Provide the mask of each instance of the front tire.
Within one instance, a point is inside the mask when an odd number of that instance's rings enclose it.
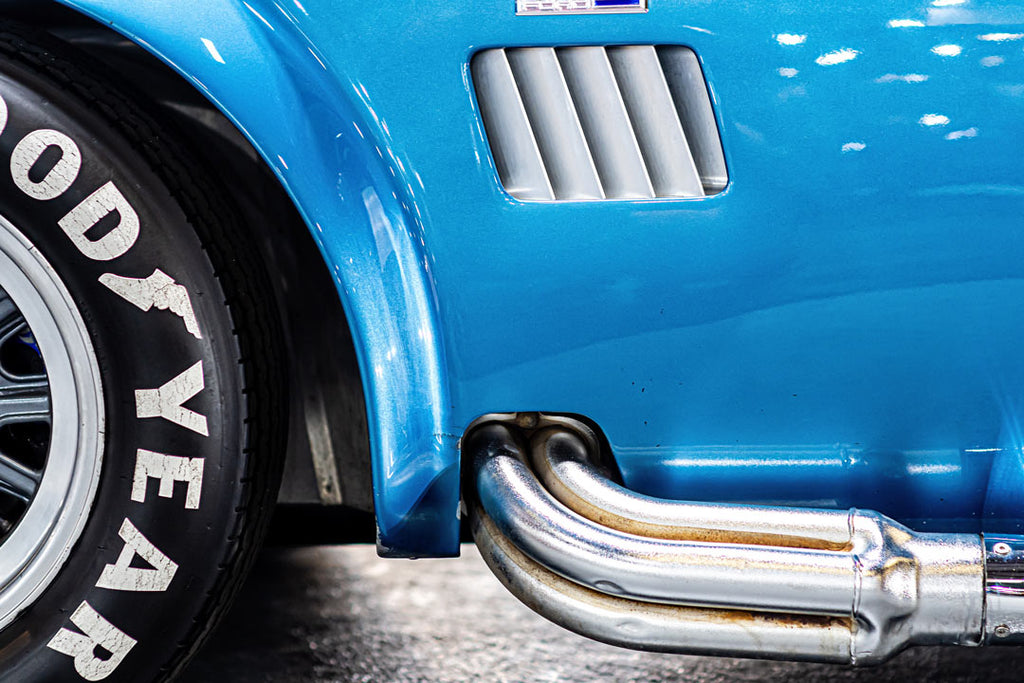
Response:
[[[281,462],[283,366],[264,272],[217,186],[184,152],[187,148],[126,95],[97,78],[98,69],[65,45],[16,26],[0,24],[0,628],[0,681],[88,680],[139,681],[173,677],[222,613],[256,550],[275,496]],[[16,397],[37,399],[30,416]],[[3,336],[4,311],[12,333]]]

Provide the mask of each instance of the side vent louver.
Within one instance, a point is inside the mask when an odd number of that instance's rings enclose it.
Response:
[[[483,121],[501,181],[510,195],[521,200],[543,201],[696,197],[720,193],[728,181],[720,137],[702,72],[693,50],[679,46],[639,46],[488,49],[473,58],[471,68]]]

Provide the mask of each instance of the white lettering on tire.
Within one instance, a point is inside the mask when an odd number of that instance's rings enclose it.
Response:
[[[140,279],[123,277],[110,273],[102,274],[98,280],[109,289],[144,312],[151,310],[154,306],[160,310],[169,310],[183,320],[187,331],[198,339],[202,339],[188,290],[158,268],[149,278]]]
[[[63,628],[50,640],[47,646],[51,649],[74,658],[75,669],[84,680],[97,681],[106,678],[112,674],[137,642],[108,621],[84,600],[69,619],[82,633]],[[110,658],[101,658],[96,655],[96,647],[100,647],[110,653]]]
[[[132,523],[129,519],[125,518],[119,531],[119,535],[125,544],[115,564],[108,564],[104,569],[95,587],[121,591],[150,592],[166,592],[179,566],[171,560],[145,537]],[[149,569],[130,566],[137,555],[154,568]]]
[[[184,508],[194,510],[200,508],[204,463],[204,458],[189,458],[167,455],[138,449],[131,498],[135,502],[144,503],[146,499],[146,491],[149,478],[159,479],[158,496],[172,499],[174,482],[187,482]]]
[[[108,261],[122,256],[129,251],[138,239],[140,231],[140,220],[136,211],[112,181],[108,181],[80,203],[57,223],[83,255],[95,261]],[[96,240],[89,239],[86,234],[104,218],[116,212],[119,216],[118,225]]]
[[[27,195],[39,200],[52,200],[66,192],[76,180],[81,169],[82,157],[78,145],[68,136],[55,130],[44,129],[34,131],[23,138],[13,150],[10,165],[12,177],[16,185]],[[55,146],[61,149],[62,154],[59,160],[41,181],[35,183],[29,176],[31,170],[47,149]]]
[[[126,255],[140,239],[140,215],[112,181],[108,181],[74,206],[56,223],[85,258],[104,263]],[[9,162],[13,183],[28,197],[41,201],[53,200],[67,193],[82,172],[83,156],[78,144],[63,132],[41,128],[28,134],[14,148]],[[86,681],[100,681],[112,675],[137,643],[84,600],[70,616],[70,624],[60,630],[46,643],[48,648],[72,658],[75,670]],[[168,591],[179,567],[125,517],[117,534],[124,543],[115,562],[105,565],[94,587],[114,591],[148,593]],[[183,320],[186,331],[197,339],[203,339],[188,289],[157,268],[150,277],[138,279],[105,273],[98,282],[145,313],[156,308],[170,311]],[[202,360],[157,389],[135,390],[137,418],[162,418],[208,438],[210,432],[207,417],[183,406],[206,388]],[[196,510],[200,507],[205,459],[174,456],[138,449],[130,499],[144,504],[149,479],[157,479],[159,497],[173,498],[176,481],[185,483],[184,509]],[[7,102],[0,95],[0,135],[5,132],[10,118]],[[41,160],[57,157],[54,147],[60,149],[60,156],[41,178]],[[150,566],[135,566],[140,560]]]
[[[158,389],[135,390],[137,417],[144,419],[161,417],[173,423],[188,429],[205,437],[209,436],[207,417],[181,406],[205,388],[203,373],[203,364],[200,360],[193,366]]]

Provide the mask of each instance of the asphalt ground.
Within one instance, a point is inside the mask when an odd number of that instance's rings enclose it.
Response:
[[[473,546],[463,546],[463,557],[456,560],[382,560],[368,544],[335,547],[269,548],[262,553],[232,612],[182,679],[199,683],[312,682],[432,683],[505,682],[580,683],[594,681],[661,683],[676,682],[700,683],[772,681],[829,682],[985,681],[1024,681],[1024,648],[921,648],[908,651],[889,664],[868,670],[824,665],[636,653],[590,641],[549,623],[512,598],[490,573]]]

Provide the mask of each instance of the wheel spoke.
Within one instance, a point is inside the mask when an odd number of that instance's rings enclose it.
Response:
[[[28,469],[12,459],[0,453],[0,490],[9,494],[27,503],[32,497],[37,489],[41,474]]]
[[[5,340],[12,330],[24,322],[23,317],[3,290],[0,290],[0,340]]]
[[[42,419],[48,420],[49,412],[49,404],[48,383],[44,375],[24,376],[5,366],[0,356],[0,426],[17,422],[34,421]],[[0,289],[0,352],[6,343],[18,343],[11,338],[28,331],[24,318],[4,292]]]
[[[47,382],[31,382],[13,383],[5,387],[2,379],[0,379],[0,428],[12,424],[31,422],[50,422],[50,399]]]
[[[49,424],[51,420],[51,404],[48,381],[44,374],[26,376],[23,371],[5,365],[3,349],[8,344],[18,344],[16,337],[27,333],[28,329],[24,317],[4,291],[0,289],[0,429],[16,424],[37,423]],[[13,498],[26,505],[33,499],[43,473],[23,464],[23,453],[5,452],[0,451],[0,497]],[[7,532],[15,520],[0,520],[0,535]]]

